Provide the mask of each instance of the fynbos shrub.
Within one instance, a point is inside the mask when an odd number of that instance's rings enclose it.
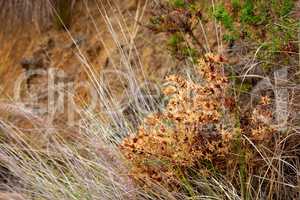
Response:
[[[247,145],[241,136],[244,135],[256,142],[256,145],[268,144],[276,131],[266,121],[272,119],[272,114],[269,99],[264,97],[258,107],[250,112],[250,116],[238,114],[236,102],[230,95],[230,90],[228,78],[224,74],[222,66],[224,61],[224,57],[207,54],[204,59],[199,59],[197,69],[198,75],[202,77],[202,83],[195,82],[176,75],[171,76],[167,78],[169,86],[164,89],[164,94],[169,97],[169,101],[164,111],[146,117],[143,123],[139,128],[136,136],[125,139],[120,147],[123,154],[131,163],[131,175],[137,182],[148,185],[154,181],[172,188],[177,185],[182,174],[187,175],[188,171],[195,168],[202,176],[213,175],[216,173],[226,174],[227,169],[231,169],[232,166],[247,163],[243,169],[244,173],[249,166],[261,167],[262,163],[249,162],[257,156],[251,145]]]
[[[132,173],[135,179],[145,181],[148,179],[152,179],[166,183],[173,184],[178,170],[192,167],[202,161],[217,162],[225,158],[229,151],[230,143],[232,139],[232,130],[233,126],[223,127],[222,123],[224,116],[224,111],[228,109],[223,110],[222,100],[225,100],[228,83],[227,78],[221,74],[222,69],[220,64],[222,61],[222,57],[215,57],[211,55],[207,55],[205,59],[200,59],[198,67],[198,72],[206,82],[204,86],[177,76],[171,76],[166,80],[173,85],[168,87],[163,91],[170,99],[164,112],[155,114],[146,118],[143,126],[140,127],[136,137],[126,139],[121,146],[121,148],[126,158],[133,162],[134,165]]]

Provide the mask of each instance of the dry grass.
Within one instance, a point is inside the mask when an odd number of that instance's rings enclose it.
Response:
[[[264,122],[272,120],[275,113],[271,111],[275,99],[265,97],[252,108],[242,112],[239,105],[244,103],[237,97],[235,84],[227,80],[220,58],[209,55],[196,67],[205,79],[205,83],[189,78],[181,78],[177,74],[170,79],[178,89],[168,88],[165,95],[170,97],[166,112],[149,115],[145,119],[141,113],[136,113],[137,121],[145,120],[148,127],[143,129],[144,123],[137,132],[129,123],[123,112],[107,113],[105,121],[95,113],[84,110],[80,113],[80,127],[70,135],[74,137],[68,141],[62,136],[69,132],[68,127],[58,127],[44,123],[40,117],[13,103],[1,107],[12,107],[12,112],[29,120],[35,133],[44,139],[42,148],[26,138],[25,131],[6,119],[0,119],[0,129],[7,142],[0,143],[0,157],[2,165],[12,173],[15,182],[4,185],[5,190],[21,194],[27,199],[71,200],[90,199],[183,199],[299,199],[300,148],[299,143],[300,128],[291,121],[284,133]],[[132,88],[127,95],[128,99],[134,95],[134,91],[139,85],[134,69],[139,68],[143,73],[143,66],[129,61],[132,54],[137,51],[134,41],[139,28],[136,21],[134,32],[131,32],[123,20],[121,11],[117,9],[118,27],[114,27],[108,14],[103,6],[103,1],[96,1],[100,14],[104,19],[117,47],[123,64],[132,78]],[[101,100],[114,99],[106,89],[94,69],[80,50],[79,46],[75,43],[77,53]],[[34,5],[19,1],[0,1],[0,6],[8,8],[2,17],[12,15],[17,7],[18,3],[29,11],[31,7],[34,11],[24,12],[26,19],[32,20],[39,7],[46,6],[40,1]],[[104,111],[115,110],[117,105],[110,101],[104,101]],[[135,19],[142,17],[146,7],[140,6]],[[129,53],[124,51],[120,41],[125,41],[130,47]],[[143,107],[148,108],[150,103],[157,106],[156,102],[149,102],[142,98]],[[119,145],[127,135],[134,135],[124,141],[120,150]],[[221,35],[216,22],[216,36]],[[117,7],[111,2],[104,2],[111,7]],[[75,40],[71,33],[67,31],[71,40]],[[94,20],[95,30],[100,31]],[[52,13],[47,7],[44,13]],[[188,77],[195,77],[195,74],[188,74]],[[220,50],[222,42],[218,38]],[[123,34],[118,34],[119,28]],[[167,161],[167,165],[160,164]],[[175,138],[177,132],[179,137]]]
[[[0,3],[1,8],[1,12],[0,17],[3,23],[1,23],[2,28],[7,27],[7,25],[15,24],[16,25],[24,24],[25,23],[38,25],[43,24],[48,24],[52,13],[51,5],[50,1],[46,0],[37,1],[23,0],[10,0],[12,1],[1,0]]]
[[[1,10],[0,14],[2,33],[5,29],[8,33],[11,31],[15,31],[17,26],[24,26],[28,25],[32,27],[35,26],[35,28],[39,30],[43,30],[48,27],[56,23],[56,26],[64,26],[68,27],[70,25],[72,12],[74,6],[76,1],[74,0],[42,0],[38,1],[32,0],[11,0],[9,1],[3,0],[0,1]],[[12,28],[12,30],[9,29]]]

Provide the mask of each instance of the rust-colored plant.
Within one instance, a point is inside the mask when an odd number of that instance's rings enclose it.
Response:
[[[181,183],[183,177],[190,176],[190,172],[196,170],[203,176],[213,176],[217,174],[225,175],[230,174],[228,178],[238,185],[240,181],[246,182],[247,171],[264,168],[265,163],[260,161],[260,156],[255,149],[276,145],[272,139],[276,131],[270,124],[272,120],[271,103],[269,97],[262,97],[261,101],[255,108],[248,111],[244,114],[240,113],[238,106],[231,94],[229,81],[224,72],[223,65],[225,61],[224,57],[208,54],[202,59],[198,60],[197,71],[198,75],[202,77],[202,81],[198,82],[176,75],[167,77],[168,86],[163,91],[165,96],[169,97],[165,110],[159,113],[155,113],[145,118],[134,137],[126,138],[120,146],[123,155],[131,162],[131,176],[139,183],[148,185],[154,181],[171,188],[178,187]],[[240,169],[239,174],[232,173],[232,169]]]
[[[211,163],[216,166],[220,163],[228,156],[233,137],[234,124],[229,122],[234,122],[230,110],[230,106],[225,106],[224,102],[230,101],[227,95],[228,87],[228,81],[222,71],[222,66],[223,58],[219,56],[215,56],[208,54],[204,59],[200,59],[197,70],[204,80],[203,84],[197,83],[179,76],[171,76],[166,79],[171,85],[164,89],[164,94],[170,97],[169,101],[164,112],[151,115],[146,118],[143,125],[140,127],[136,136],[132,138],[125,139],[121,146],[122,151],[127,159],[131,161],[133,165],[132,172],[134,178],[138,180],[146,181],[150,179],[169,184],[174,184],[178,174],[187,169],[206,162]],[[228,122],[224,126],[224,121]]]

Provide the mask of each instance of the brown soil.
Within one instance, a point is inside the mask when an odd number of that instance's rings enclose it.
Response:
[[[87,71],[86,63],[88,64],[95,75],[99,75],[106,70],[116,70],[128,73],[127,65],[130,65],[135,74],[135,78],[140,82],[147,81],[160,82],[167,73],[175,67],[176,63],[173,63],[170,57],[162,44],[164,35],[154,34],[146,28],[138,25],[146,22],[149,15],[144,7],[145,1],[127,0],[125,1],[116,1],[112,4],[108,3],[104,5],[97,5],[92,1],[86,3],[80,2],[76,4],[72,24],[69,31],[59,30],[54,27],[37,29],[35,25],[19,28],[7,35],[1,37],[2,41],[0,48],[0,77],[1,81],[0,85],[2,102],[9,102],[16,97],[16,83],[20,76],[28,74],[32,70],[39,70],[46,71],[50,69],[62,70],[65,74],[61,80],[57,80],[57,84],[62,83],[66,85],[78,85],[82,82],[88,81],[92,83],[90,75]],[[21,85],[21,95],[22,101],[26,101],[26,105],[30,110],[47,106],[48,100],[48,75],[33,75]],[[112,94],[120,99],[127,85],[120,81],[120,78],[113,75],[107,75],[106,79]],[[28,128],[32,127],[30,120],[26,120],[16,111],[4,108],[5,112],[1,112],[2,119],[9,119],[18,124],[23,128]],[[88,90],[79,87],[76,91],[78,104],[84,100],[88,100],[90,95]],[[65,124],[66,110],[55,115],[54,119],[57,124]],[[46,114],[33,113],[43,120],[48,118]],[[105,19],[105,14],[110,17],[109,24]],[[32,96],[37,97],[36,101],[32,102]],[[113,34],[110,28],[114,29]],[[125,54],[126,58],[121,57]]]

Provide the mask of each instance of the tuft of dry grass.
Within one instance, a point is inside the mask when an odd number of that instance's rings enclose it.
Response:
[[[70,23],[72,12],[76,0],[42,0],[38,1],[34,0],[12,0],[8,1],[4,0],[0,0],[0,7],[1,10],[0,15],[2,32],[4,29],[8,32],[12,30],[6,30],[10,27],[15,29],[16,27],[21,25],[23,26],[26,24],[32,26],[32,25],[39,29],[50,25],[54,23],[54,22],[60,26],[64,26],[69,27]]]
[[[42,148],[26,138],[26,133],[11,122],[1,119],[0,124],[1,131],[7,138],[8,142],[0,144],[0,152],[1,164],[12,173],[17,183],[5,185],[7,190],[21,194],[28,199],[72,199],[76,200],[89,199],[212,199],[299,199],[299,176],[300,166],[299,127],[288,123],[287,131],[282,132],[271,126],[275,113],[271,111],[275,100],[264,95],[254,108],[241,112],[239,98],[233,98],[235,87],[224,71],[225,61],[223,57],[210,54],[197,61],[197,77],[202,76],[202,81],[176,75],[170,76],[167,80],[171,85],[164,90],[165,96],[169,98],[167,106],[162,112],[149,115],[143,121],[142,115],[138,115],[143,122],[136,133],[127,123],[127,119],[122,112],[106,116],[113,127],[98,119],[97,113],[82,111],[80,118],[82,122],[79,131],[71,134],[71,140],[66,141],[65,136],[67,127],[55,127],[38,121],[39,117],[35,116],[16,106],[14,108],[31,122],[37,135],[42,136],[50,130],[51,134],[47,135],[47,139]],[[120,15],[118,20],[123,37],[118,36],[101,2],[97,1],[97,6],[118,47],[122,63],[131,74],[134,90],[138,85],[137,78],[133,71],[134,67],[130,61],[130,54],[135,51],[134,40],[138,30],[138,25],[133,35],[126,36],[127,28]],[[103,87],[103,83],[97,79],[97,74],[74,42],[79,56],[101,99],[106,95],[111,96]],[[104,109],[115,110],[113,102],[104,101]],[[121,41],[130,43],[130,53],[124,52]],[[17,4],[0,1],[0,5],[9,6],[15,10]],[[123,136],[136,134],[127,138],[122,142]],[[143,100],[144,107],[149,106],[147,101]],[[129,91],[128,97],[134,94]],[[95,22],[95,29],[99,30]],[[67,31],[73,41],[71,33]]]

